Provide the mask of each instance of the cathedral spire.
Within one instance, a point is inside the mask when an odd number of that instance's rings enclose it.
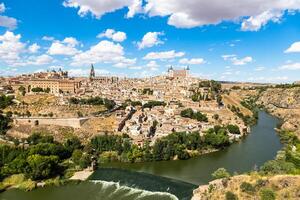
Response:
[[[90,76],[90,80],[94,79],[95,77],[95,70],[93,64],[91,64]]]

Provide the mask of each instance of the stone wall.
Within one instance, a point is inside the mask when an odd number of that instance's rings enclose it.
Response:
[[[44,125],[50,125],[63,126],[75,128],[81,128],[82,124],[86,122],[89,118],[39,118],[31,117],[29,118],[14,118],[13,121],[15,125],[29,125],[33,126]]]

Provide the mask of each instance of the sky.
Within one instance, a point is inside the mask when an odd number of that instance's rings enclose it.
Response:
[[[113,75],[131,77],[146,77],[164,74],[171,65],[175,70],[189,66],[191,74],[196,77],[226,81],[260,82],[285,83],[300,80],[300,0],[141,0],[45,0],[41,1],[31,0],[0,0],[0,76],[13,76],[19,74],[36,72],[62,68],[69,71],[71,76],[88,76],[90,65],[94,64],[97,76],[106,75]]]

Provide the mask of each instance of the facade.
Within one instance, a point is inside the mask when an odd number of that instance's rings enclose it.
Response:
[[[61,92],[68,93],[72,93],[70,94],[76,93],[80,86],[80,82],[72,80],[66,79],[32,79],[34,80],[30,80],[28,84],[28,91],[29,91],[33,88],[41,88],[45,91],[48,87],[50,89],[50,93],[57,94],[58,94]]]
[[[172,79],[185,78],[189,77],[189,67],[187,67],[184,69],[177,70],[173,69],[172,65],[168,70],[168,77]]]

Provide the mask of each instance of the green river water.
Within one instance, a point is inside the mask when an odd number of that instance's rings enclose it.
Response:
[[[211,180],[211,173],[220,167],[224,167],[231,173],[236,172],[240,173],[248,171],[260,166],[265,162],[274,158],[278,150],[282,148],[279,138],[274,129],[279,121],[274,117],[262,111],[259,114],[259,119],[257,124],[251,128],[251,133],[242,140],[223,150],[184,161],[171,161],[142,163],[128,164],[122,163],[110,164],[99,169],[91,176],[89,181],[80,184],[57,187],[40,188],[30,192],[25,192],[18,190],[10,190],[0,194],[0,200],[96,200],[132,200],[136,199],[145,200],[191,199],[192,191],[200,184],[204,184]]]

